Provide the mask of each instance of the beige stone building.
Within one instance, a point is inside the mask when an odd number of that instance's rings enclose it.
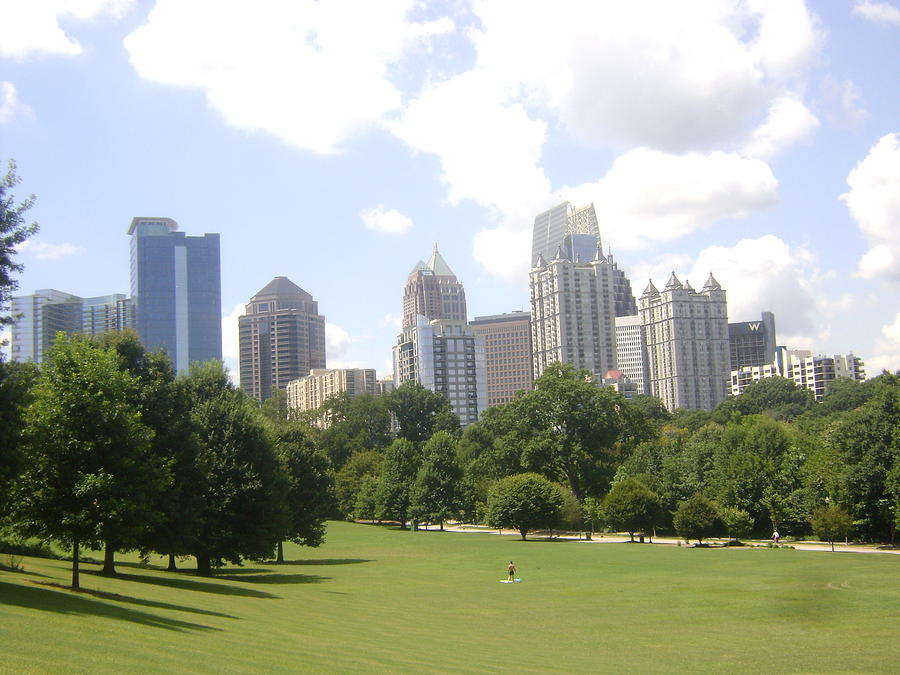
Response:
[[[476,317],[468,323],[474,334],[483,338],[484,346],[487,407],[509,403],[518,391],[533,389],[532,353],[530,312],[518,311],[509,313]]]
[[[374,395],[376,391],[376,375],[374,369],[313,369],[309,375],[290,381],[286,387],[288,408],[293,411],[300,412],[317,410],[329,398],[338,394],[346,393],[351,396],[366,394]]]

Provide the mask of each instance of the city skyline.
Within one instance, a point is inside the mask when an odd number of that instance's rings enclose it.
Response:
[[[327,320],[328,368],[362,366],[387,374],[402,312],[398,297],[411,266],[435,241],[465,288],[470,317],[527,310],[529,255],[534,217],[566,200],[578,206],[595,203],[602,239],[639,294],[651,277],[660,288],[672,272],[699,287],[711,271],[728,292],[728,322],[753,321],[766,310],[778,316],[778,343],[823,354],[855,353],[864,359],[869,376],[900,367],[900,141],[900,93],[895,85],[900,54],[900,13],[896,2],[780,3],[768,8],[742,3],[699,3],[689,8],[650,3],[640,10],[596,4],[549,5],[397,3],[379,11],[364,4],[355,7],[364,36],[346,23],[340,3],[268,5],[248,14],[226,7],[212,17],[183,3],[122,1],[85,4],[81,11],[30,13],[33,2],[2,5],[0,27],[0,143],[24,179],[15,195],[38,194],[30,214],[42,230],[18,252],[20,295],[51,288],[86,297],[129,292],[127,223],[137,214],[157,214],[177,220],[185,232],[221,234],[224,357],[237,379],[237,319],[252,293],[282,274],[313,294]],[[224,49],[235,25],[242,27],[242,49]]]

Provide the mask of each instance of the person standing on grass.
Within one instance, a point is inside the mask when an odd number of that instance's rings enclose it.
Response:
[[[772,537],[772,541],[777,544],[780,540],[780,535],[776,528],[776,530],[773,533]]]
[[[508,581],[514,581],[515,576],[516,572],[516,569],[512,560],[508,563]]]

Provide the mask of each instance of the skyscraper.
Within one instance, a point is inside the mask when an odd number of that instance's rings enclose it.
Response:
[[[732,371],[747,367],[760,367],[774,362],[775,358],[776,336],[774,314],[770,312],[762,312],[760,321],[755,321],[728,323],[728,329],[730,348],[730,367]]]
[[[640,316],[635,314],[630,316],[617,316],[615,320],[617,367],[635,386],[638,394],[650,394],[649,388],[650,382],[648,357],[644,327],[640,323]]]
[[[11,328],[11,359],[18,361],[31,361],[41,364],[57,333],[96,335],[116,330],[133,329],[135,324],[133,304],[122,294],[85,298],[53,289],[41,289],[30,295],[12,297],[12,315],[17,318]]]
[[[148,350],[164,348],[172,359],[178,372],[186,372],[191,362],[222,358],[220,254],[219,234],[188,237],[178,230],[178,224],[170,218],[149,218],[135,217],[127,233],[131,236],[131,294],[135,305],[137,334]]]
[[[427,263],[419,261],[408,276],[404,291],[402,329],[413,328],[417,325],[416,316],[422,316],[429,320],[442,319],[465,322],[467,318],[465,292],[463,286],[438,251],[437,244],[434,244],[432,256]]]
[[[570,363],[593,373],[596,382],[600,383],[608,371],[616,368],[614,292],[612,267],[597,244],[592,259],[584,261],[578,252],[574,261],[565,256],[561,245],[548,263],[540,252],[530,273],[533,364],[534,379],[539,378],[549,363],[558,362]]]
[[[508,403],[518,391],[533,389],[533,379],[530,313],[521,311],[502,314],[476,317],[469,324],[474,334],[482,337],[484,342],[486,375],[487,407]]]
[[[650,370],[651,393],[659,398],[671,412],[678,408],[711,410],[728,395],[730,384],[730,369],[726,296],[725,292],[711,274],[699,294],[688,282],[682,285],[673,272],[662,292],[658,291],[651,280],[639,301],[641,323],[645,331]]]
[[[278,389],[284,389],[290,381],[308,375],[312,369],[325,369],[326,360],[325,317],[318,314],[318,306],[310,294],[282,275],[275,278],[251,298],[239,320],[240,381],[242,390],[258,400],[266,400]]]

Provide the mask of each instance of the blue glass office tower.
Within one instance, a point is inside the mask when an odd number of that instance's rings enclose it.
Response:
[[[191,362],[222,358],[220,246],[219,235],[188,236],[178,230],[178,224],[170,218],[134,218],[128,231],[131,236],[131,291],[135,309],[137,334],[149,350],[164,348],[171,357],[178,373],[186,372]]]

